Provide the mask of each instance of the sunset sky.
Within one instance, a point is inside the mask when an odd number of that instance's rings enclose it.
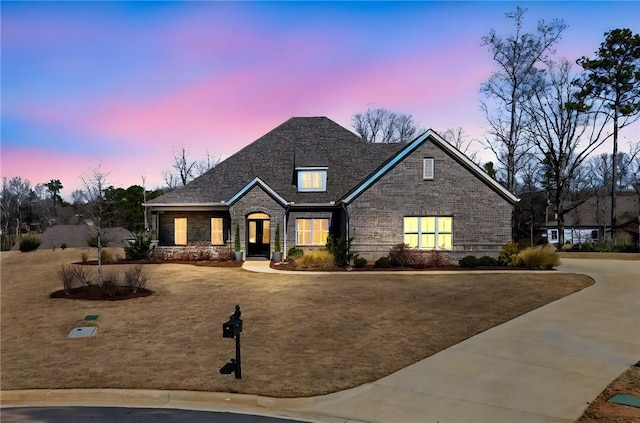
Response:
[[[495,67],[489,53],[480,40],[492,27],[505,36],[514,29],[504,14],[519,5],[529,8],[524,21],[532,31],[539,19],[563,18],[569,26],[557,48],[557,55],[573,61],[582,56],[592,56],[604,39],[604,33],[618,27],[640,32],[640,2],[342,2],[69,2],[1,2],[1,176],[21,176],[35,184],[59,178],[65,187],[61,195],[69,200],[72,190],[81,188],[80,176],[101,164],[110,184],[120,188],[142,183],[143,174],[149,190],[163,186],[162,173],[173,165],[172,149],[185,147],[191,159],[203,159],[207,152],[226,158],[292,116],[325,116],[349,128],[351,116],[372,106],[412,115],[421,126],[438,130],[461,126],[472,138],[482,139],[487,127],[479,106],[479,87]],[[621,146],[639,134],[638,123],[622,134]],[[481,151],[481,159],[492,160],[488,151]]]

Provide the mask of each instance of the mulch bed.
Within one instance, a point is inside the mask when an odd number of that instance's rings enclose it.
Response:
[[[360,268],[353,267],[350,271],[343,267],[336,267],[329,269],[302,269],[296,268],[294,264],[289,262],[275,263],[273,261],[269,264],[272,269],[288,271],[326,271],[339,272],[343,271],[364,272],[412,271],[462,271],[487,270],[530,270],[524,267],[500,266],[480,266],[472,268],[450,265],[437,267],[423,268],[416,268],[397,266],[398,267],[380,268],[375,267],[372,263]]]
[[[115,301],[144,297],[151,295],[153,291],[143,288],[140,289],[136,292],[127,287],[117,287],[113,293],[113,295],[109,295],[104,289],[95,285],[89,285],[89,286],[74,288],[65,293],[64,290],[59,290],[50,294],[50,298],[76,299],[81,300]]]

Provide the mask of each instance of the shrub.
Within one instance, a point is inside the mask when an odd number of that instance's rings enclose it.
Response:
[[[313,251],[294,260],[295,267],[304,270],[329,270],[335,268],[335,259],[333,255],[330,251],[324,249],[322,250]]]
[[[87,286],[92,284],[93,279],[91,275],[84,267],[80,266],[74,266],[73,268],[75,273],[76,283],[80,286]]]
[[[146,287],[147,279],[147,275],[144,273],[142,265],[137,265],[124,271],[124,279],[125,285],[131,289],[136,294],[140,289],[144,289]]]
[[[22,236],[19,246],[20,251],[23,252],[27,252],[35,250],[39,247],[41,243],[40,239],[33,236],[28,235],[23,237]]]
[[[375,261],[374,266],[376,268],[390,268],[391,266],[391,262],[389,258],[387,257],[381,257]]]
[[[274,251],[277,252],[281,252],[281,246],[280,231],[279,222],[276,226],[275,234],[274,247]]]
[[[110,297],[114,296],[116,292],[116,288],[120,285],[121,277],[121,273],[116,270],[110,270],[105,272],[103,276],[102,285],[101,287],[106,294]]]
[[[395,245],[390,249],[388,257],[390,262],[390,266],[406,266],[412,261],[411,254],[412,256],[412,251],[407,244],[401,243]]]
[[[551,269],[560,264],[559,254],[554,250],[553,246],[543,246],[541,247],[527,248],[519,253],[518,258],[521,263],[528,268],[535,269]]]
[[[68,266],[62,265],[58,272],[58,276],[62,282],[63,286],[63,290],[67,295],[71,289],[75,288],[77,284],[76,273],[73,265]]]
[[[366,266],[367,262],[367,261],[365,258],[361,257],[357,257],[353,259],[354,267],[359,268]]]
[[[112,251],[107,249],[101,249],[100,254],[101,263],[103,264],[113,262],[114,260],[114,256]]]
[[[288,250],[287,257],[287,259],[290,260],[294,261],[304,255],[304,250],[297,248],[293,247]]]
[[[462,267],[469,268],[474,268],[478,266],[479,266],[479,260],[476,256],[470,255],[468,255],[459,260],[458,264]]]
[[[86,264],[88,261],[88,253],[84,252],[82,253],[81,254],[81,260],[83,264]]]
[[[236,223],[234,239],[234,249],[236,252],[240,252],[241,251],[240,234],[240,230],[239,223]]]
[[[451,261],[449,256],[447,252],[440,250],[434,250],[422,253],[427,256],[427,267],[441,267],[449,265]]]
[[[217,260],[222,261],[233,261],[234,259],[234,252],[230,249],[232,248],[219,248],[217,256]]]
[[[151,234],[139,233],[134,236],[135,237],[134,241],[128,245],[124,246],[125,256],[127,260],[145,260],[149,258],[151,251]]]
[[[518,254],[522,249],[519,244],[515,243],[507,243],[503,245],[502,249],[499,254],[499,262],[501,265],[510,266],[514,267],[519,265]]]
[[[60,247],[63,251],[64,250],[67,248],[67,244],[65,243],[61,243]]]
[[[335,236],[331,235],[328,236],[327,241],[326,248],[333,254],[335,261],[338,266],[347,266],[351,261],[354,257],[354,255],[351,251],[351,244],[354,237],[348,238],[344,234],[337,238]]]
[[[105,237],[103,233],[96,233],[93,235],[89,235],[87,238],[87,245],[90,247],[94,248],[98,248],[98,237],[100,234],[100,247],[107,247],[110,240],[109,239]]]
[[[487,255],[480,257],[478,260],[478,265],[481,266],[486,266],[488,267],[492,266],[496,266],[499,264],[497,260],[490,256],[485,256]]]

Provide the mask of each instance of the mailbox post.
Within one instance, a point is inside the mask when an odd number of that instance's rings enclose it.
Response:
[[[220,369],[220,373],[227,374],[234,372],[236,379],[241,379],[241,363],[240,340],[240,334],[242,331],[242,323],[240,306],[236,305],[234,314],[230,315],[229,320],[222,325],[223,333],[223,338],[235,338],[236,342],[235,359],[231,359],[231,362],[226,364]]]

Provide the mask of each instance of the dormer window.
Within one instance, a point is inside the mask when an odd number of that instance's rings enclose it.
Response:
[[[297,172],[297,184],[298,192],[326,192],[327,174],[327,167],[322,168],[296,168]]]

